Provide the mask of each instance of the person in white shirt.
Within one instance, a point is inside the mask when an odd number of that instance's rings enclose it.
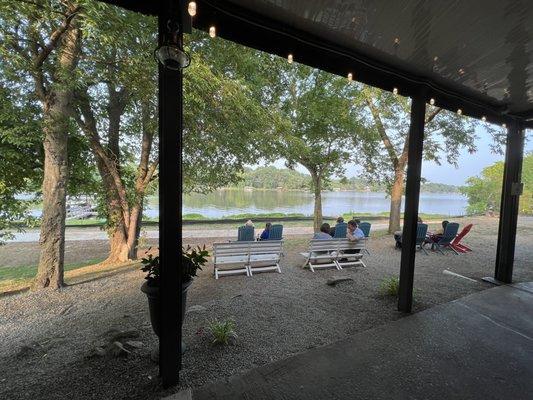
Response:
[[[348,222],[347,227],[347,239],[351,242],[359,242],[360,240],[364,240],[365,236],[363,232],[358,226],[358,221],[356,220],[352,220]],[[344,252],[350,254],[359,253],[361,249],[352,249],[351,250],[347,250]]]

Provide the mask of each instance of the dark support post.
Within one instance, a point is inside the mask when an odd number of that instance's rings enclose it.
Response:
[[[411,312],[412,304],[412,296],[415,264],[416,242],[419,200],[422,160],[425,117],[426,101],[423,91],[412,97],[411,108],[411,117],[409,133],[408,161],[407,172],[403,230],[402,239],[402,247],[399,290],[398,311]]]
[[[181,328],[179,323],[181,315],[181,290],[182,274],[180,253],[182,242],[181,232],[182,180],[181,166],[182,132],[182,71],[166,69],[159,63],[159,155],[160,159],[159,170],[159,189],[160,211],[159,225],[160,277],[160,290],[159,317],[160,321],[159,348],[159,370],[164,388],[178,383],[181,360]],[[181,28],[178,35],[171,35],[169,31],[180,26],[180,2],[175,0],[161,0],[158,21],[159,45],[171,41],[181,42],[183,38]]]
[[[507,139],[504,170],[500,211],[499,229],[495,273],[494,277],[496,281],[507,283],[511,283],[512,279],[514,259],[517,222],[519,207],[519,200],[522,190],[521,178],[525,133],[524,127],[520,121],[516,121],[510,124],[507,134]]]

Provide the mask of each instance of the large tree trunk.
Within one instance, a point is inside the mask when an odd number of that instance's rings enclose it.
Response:
[[[121,220],[110,228],[109,232],[110,252],[108,257],[103,263],[112,264],[125,262],[137,259],[138,242],[142,217],[142,205],[141,205],[132,207],[127,230],[123,220]]]
[[[319,231],[323,221],[322,209],[321,188],[322,183],[321,178],[319,174],[312,173],[312,178],[314,189],[314,231],[317,232]]]
[[[43,207],[40,237],[40,256],[37,274],[32,287],[36,289],[49,287],[56,289],[64,285],[64,257],[65,235],[66,201],[66,194],[68,179],[68,139],[70,116],[72,111],[73,85],[68,80],[76,65],[79,53],[80,30],[74,25],[66,29],[58,59],[58,70],[54,75],[58,89],[46,93],[42,82],[42,75],[37,75],[36,82],[37,92],[43,104],[44,126],[43,125],[44,139],[43,143],[45,159],[44,165],[43,196]],[[41,68],[42,63],[36,63]]]
[[[34,288],[44,288],[48,287],[57,289],[63,285],[66,203],[66,190],[68,179],[68,155],[67,151],[68,133],[68,111],[70,96],[66,91],[59,91],[52,103],[45,107],[44,142],[44,150],[45,160],[44,164],[43,197],[43,207],[40,238],[40,256],[37,275],[34,284]]]
[[[403,167],[397,167],[393,184],[391,190],[391,199],[390,210],[389,225],[388,232],[393,233],[400,230],[401,205],[404,185],[404,171]]]

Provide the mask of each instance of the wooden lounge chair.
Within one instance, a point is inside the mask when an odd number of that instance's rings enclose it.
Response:
[[[451,243],[450,246],[457,252],[461,253],[465,253],[469,251],[473,251],[470,248],[465,245],[460,243],[463,238],[467,235],[473,226],[473,224],[467,224],[463,229]]]
[[[224,275],[245,274],[251,277],[255,272],[274,271],[281,273],[280,262],[282,255],[282,251],[283,241],[277,240],[275,241],[242,241],[218,243],[213,243],[213,254],[214,274],[216,279]]]
[[[266,240],[282,240],[283,226],[284,225],[278,224],[274,224],[276,225],[272,225],[269,235],[268,239]]]
[[[368,239],[369,241],[369,236],[372,224],[368,222],[361,222],[359,225],[359,227],[363,232],[365,236],[365,240],[364,242],[365,246],[363,250],[362,251],[366,252],[369,256],[370,254],[370,253],[367,247]]]
[[[309,266],[309,269],[314,273],[315,269],[328,268],[333,268],[340,270],[344,267],[360,265],[366,267],[362,260],[363,255],[361,252],[357,253],[348,253],[345,251],[356,250],[364,250],[364,244],[357,242],[352,242],[347,239],[340,239],[324,240],[314,239],[310,241],[308,251],[299,253],[306,258],[302,266],[303,267]]]
[[[459,226],[459,224],[450,222],[446,226],[444,233],[438,240],[433,242],[432,246],[442,254],[444,254],[443,249],[447,249],[451,250],[456,254],[460,254],[451,246],[451,242],[456,238]]]
[[[415,247],[418,246],[427,256],[428,254],[424,246],[426,242],[427,231],[428,229],[428,225],[423,223],[418,223],[417,228],[416,244]]]
[[[334,235],[333,237],[337,239],[342,238],[346,238],[347,230],[347,223],[341,222],[342,223],[337,223],[335,226],[335,230]]]
[[[254,241],[254,227],[252,226],[242,226],[238,228],[238,236],[237,241]]]

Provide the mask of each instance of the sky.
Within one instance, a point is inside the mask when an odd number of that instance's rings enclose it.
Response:
[[[466,150],[461,150],[459,158],[459,164],[457,169],[445,162],[440,166],[432,162],[424,161],[422,168],[422,175],[426,180],[436,183],[443,183],[460,186],[465,184],[466,179],[472,176],[479,175],[482,169],[498,161],[503,161],[505,156],[492,153],[490,149],[490,144],[492,139],[489,133],[481,126],[476,128],[476,132],[478,139],[476,140],[477,152],[473,154],[469,154]],[[525,153],[533,151],[533,130],[526,130],[526,138]],[[357,176],[361,167],[354,164],[347,166],[346,175],[348,177]],[[273,164],[279,168],[284,167],[284,160],[279,160]],[[306,173],[308,172],[302,167],[295,168],[301,172]]]

